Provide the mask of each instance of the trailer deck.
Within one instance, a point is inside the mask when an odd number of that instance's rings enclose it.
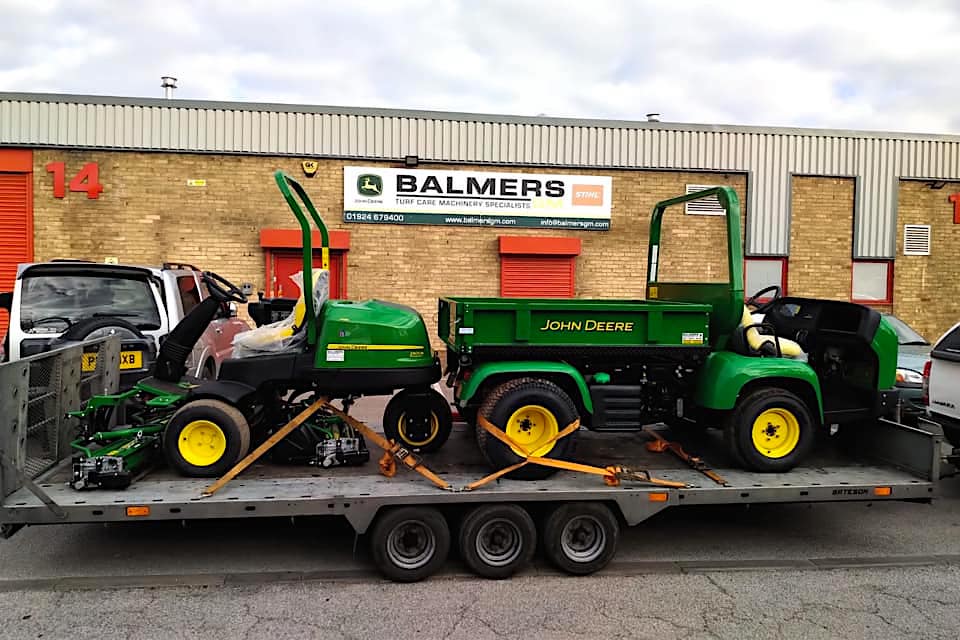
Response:
[[[928,501],[936,495],[940,458],[940,435],[882,419],[871,427],[871,439],[862,438],[863,447],[856,459],[846,456],[832,440],[825,438],[811,464],[784,474],[765,474],[742,471],[729,464],[717,433],[679,433],[662,425],[655,427],[667,438],[680,441],[689,452],[702,456],[728,484],[723,487],[667,452],[654,454],[646,449],[647,434],[585,432],[581,436],[578,458],[587,464],[622,465],[649,470],[654,477],[686,483],[686,489],[669,489],[627,481],[618,487],[606,487],[599,477],[563,472],[543,481],[502,480],[471,492],[439,490],[419,475],[402,470],[395,478],[381,477],[373,460],[362,467],[322,469],[257,463],[212,497],[200,498],[210,480],[183,478],[164,468],[153,469],[127,489],[78,491],[68,486],[69,468],[64,464],[34,480],[54,505],[50,507],[25,485],[7,497],[0,508],[0,521],[8,535],[23,525],[154,520],[343,515],[358,533],[365,532],[382,509],[403,505],[428,505],[440,508],[483,503],[528,503],[594,501],[615,505],[626,525],[636,525],[665,508],[685,505],[903,500]],[[469,428],[459,423],[446,447],[423,462],[455,487],[462,487],[487,473]]]

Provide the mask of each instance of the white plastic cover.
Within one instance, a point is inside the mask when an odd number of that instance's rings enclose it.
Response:
[[[306,339],[306,332],[301,330],[306,321],[306,306],[303,294],[303,276],[302,271],[291,276],[291,280],[301,288],[301,294],[292,312],[284,319],[255,329],[237,334],[233,340],[232,358],[242,358],[271,353],[287,352],[297,350]],[[314,310],[318,314],[329,297],[329,271],[324,269],[313,269],[313,294]]]

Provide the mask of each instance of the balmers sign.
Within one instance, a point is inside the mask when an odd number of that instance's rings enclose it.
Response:
[[[591,230],[608,230],[610,226],[612,181],[610,177],[570,175],[419,170],[384,168],[344,167],[344,221],[361,223],[556,228]]]

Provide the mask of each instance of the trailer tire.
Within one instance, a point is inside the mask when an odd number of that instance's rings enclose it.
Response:
[[[436,508],[413,506],[393,508],[379,517],[372,530],[370,543],[373,559],[380,572],[389,579],[398,582],[414,582],[422,580],[435,573],[443,566],[449,553],[451,539],[449,527],[443,515]]]
[[[461,523],[459,534],[459,546],[462,559],[475,574],[485,578],[502,579],[510,577],[528,565],[534,555],[537,540],[536,527],[532,518],[524,508],[513,504],[491,504],[478,506],[469,512]]]
[[[439,450],[445,443],[451,434],[453,420],[451,408],[446,398],[435,390],[431,389],[425,392],[429,399],[430,422],[429,431],[425,437],[409,434],[410,424],[407,418],[412,402],[422,402],[423,393],[403,390],[392,397],[385,408],[383,419],[383,429],[385,437],[412,451],[427,453]]]
[[[537,442],[549,440],[552,435],[580,418],[577,407],[567,393],[553,382],[536,378],[525,377],[506,382],[495,388],[485,399],[479,408],[478,417],[482,417],[512,438],[522,437],[529,433],[527,440],[517,442],[534,448]],[[490,434],[478,423],[476,427],[477,442],[480,450],[490,467],[497,470],[519,463],[524,459],[509,446]],[[533,449],[534,454],[560,460],[570,460],[576,448],[577,431],[570,434],[554,442],[551,448],[543,452]],[[544,479],[558,472],[556,468],[533,464],[528,464],[505,475],[510,479],[534,480]]]
[[[163,447],[167,463],[179,474],[190,477],[220,477],[248,453],[250,442],[250,430],[247,420],[239,409],[223,401],[214,399],[198,399],[185,403],[171,418],[164,432]]]
[[[601,504],[586,502],[572,502],[560,506],[551,513],[544,525],[542,535],[544,550],[549,561],[560,570],[573,575],[587,575],[600,570],[606,566],[615,555],[619,538],[620,529],[618,521],[609,508]]]
[[[762,388],[750,392],[738,400],[736,406],[729,416],[725,430],[733,439],[732,451],[739,456],[745,469],[760,472],[787,472],[801,462],[813,448],[816,437],[815,425],[810,410],[801,398],[789,391],[776,388]]]

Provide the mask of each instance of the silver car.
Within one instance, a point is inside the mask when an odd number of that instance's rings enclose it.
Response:
[[[10,325],[4,341],[5,359],[11,361],[41,352],[62,343],[113,334],[121,336],[121,386],[125,387],[148,374],[162,339],[194,308],[209,295],[200,270],[190,265],[167,263],[160,267],[104,264],[78,261],[55,261],[19,265],[13,293],[0,295],[9,307]],[[194,347],[187,363],[189,375],[199,378],[215,378],[222,362],[231,355],[233,337],[251,327],[237,316],[236,305],[225,305]],[[95,366],[96,353],[85,354],[83,366],[88,369]]]

